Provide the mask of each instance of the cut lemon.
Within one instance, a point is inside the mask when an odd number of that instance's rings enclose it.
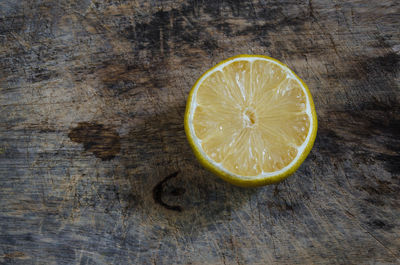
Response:
[[[185,130],[189,142],[196,156],[203,166],[230,183],[241,186],[258,186],[275,183],[281,181],[296,171],[311,150],[316,136],[317,128],[317,117],[311,94],[305,83],[291,70],[287,66],[275,59],[266,56],[256,55],[239,55],[223,61],[210,69],[199,78],[193,87],[187,101],[185,117]]]

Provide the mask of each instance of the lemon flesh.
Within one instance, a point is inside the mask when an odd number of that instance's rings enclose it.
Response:
[[[269,57],[243,55],[228,59],[214,67],[204,74],[193,87],[187,103],[187,111],[185,117],[185,126],[187,135],[196,155],[205,166],[232,183],[245,186],[254,186],[277,182],[283,179],[295,171],[308,154],[315,139],[317,124],[316,115],[310,92],[307,87],[289,68],[278,61]]]

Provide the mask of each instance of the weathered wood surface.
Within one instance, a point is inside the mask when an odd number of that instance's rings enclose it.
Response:
[[[368,1],[314,0],[305,1],[233,0],[152,1],[48,0],[36,1],[0,0],[0,263],[13,264],[400,264],[400,92],[399,88],[400,28],[400,8],[397,0]],[[186,141],[183,126],[185,100],[192,85],[202,72],[221,60],[242,53],[270,55],[286,63],[308,83],[314,98],[319,119],[319,129],[315,146],[306,161],[294,175],[279,185],[252,189],[237,188],[218,179],[198,165]]]

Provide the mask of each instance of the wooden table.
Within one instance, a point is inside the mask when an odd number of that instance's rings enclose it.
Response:
[[[7,264],[400,264],[400,3],[395,0],[370,1],[366,0],[344,1],[340,0],[279,1],[263,0],[242,1],[226,0],[157,1],[49,0],[36,1],[2,0],[0,7],[0,262]],[[313,95],[319,119],[319,128],[315,146],[306,161],[294,175],[279,185],[250,189],[239,188],[224,182],[202,168],[196,160],[186,140],[183,127],[185,100],[192,85],[202,73],[221,60],[237,54],[265,54],[283,61],[308,84]]]

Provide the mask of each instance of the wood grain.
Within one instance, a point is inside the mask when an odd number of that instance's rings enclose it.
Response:
[[[147,1],[53,0],[31,1],[3,0],[0,4],[0,261],[6,264],[400,264],[400,93],[399,86],[400,32],[400,4],[394,0],[371,1],[313,0],[304,1],[274,0],[237,1],[233,0]],[[315,146],[306,161],[294,175],[279,185],[253,189],[238,188],[223,182],[199,166],[186,141],[183,126],[185,100],[192,85],[203,72],[221,60],[235,54],[266,54],[283,61],[308,84],[313,95],[319,119],[319,128]]]

